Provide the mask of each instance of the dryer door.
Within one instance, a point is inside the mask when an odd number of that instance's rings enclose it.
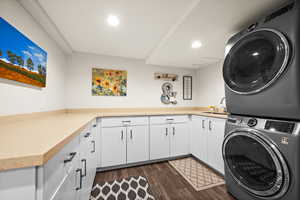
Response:
[[[269,29],[260,29],[250,33],[241,38],[230,50],[225,59],[223,67],[223,76],[226,84],[229,89],[239,94],[251,94],[259,92],[267,87],[279,77],[287,66],[290,51],[288,42],[283,34],[277,31]]]
[[[290,179],[287,165],[284,159],[278,149],[266,139],[262,138],[259,132],[249,129],[243,129],[239,130],[235,130],[225,138],[223,145],[223,156],[227,169],[236,182],[249,192],[257,196],[278,198],[285,194],[288,188]]]

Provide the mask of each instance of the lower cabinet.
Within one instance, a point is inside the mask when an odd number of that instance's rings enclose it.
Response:
[[[149,160],[149,133],[148,126],[133,126],[127,128],[127,163],[134,163]]]
[[[102,167],[106,167],[139,162],[149,160],[149,133],[147,125],[143,125],[139,126],[135,126],[113,127],[106,127],[102,128],[102,142],[101,149],[102,157],[101,155],[102,161]]]
[[[207,145],[207,160],[208,164],[223,174],[224,174],[224,163],[222,153],[222,147],[224,136],[225,128],[225,124],[226,120],[224,119],[219,119],[215,118],[213,119],[208,119],[208,124]]]
[[[64,200],[68,199],[77,200],[89,200],[92,187],[96,172],[98,153],[96,146],[97,141],[96,139],[98,132],[92,129],[97,128],[91,123],[89,123],[79,136],[76,137],[68,144],[56,155],[44,165],[40,167],[37,167],[37,184],[36,192],[37,196],[36,200]]]
[[[101,165],[102,163],[102,167],[112,166],[124,164],[126,163],[126,127],[111,127],[109,128],[103,128],[102,131],[102,140],[101,151],[102,157],[101,155],[102,160]]]
[[[186,155],[189,154],[189,127],[188,123],[178,123],[176,124],[166,124],[150,125],[150,159],[154,160],[155,159],[159,159],[178,156],[182,155]]]
[[[224,119],[215,118],[198,116],[192,116],[191,145],[191,153],[200,160],[206,163],[224,175],[224,164],[222,154],[222,145],[224,137],[225,125],[226,120]]]
[[[82,169],[81,174],[82,172],[79,184],[79,189],[77,189],[79,192],[80,198],[78,199],[83,200],[89,200],[90,194],[94,180],[96,172],[97,165],[97,161],[96,142],[96,132],[92,130],[95,128],[93,123],[86,127],[86,128],[82,134],[80,136],[80,166],[77,170],[77,172]]]
[[[77,179],[75,167],[65,179],[63,182],[63,183],[57,192],[57,193],[52,200],[67,200],[65,199],[79,200],[80,198],[78,194],[79,194],[76,187],[75,186],[79,179]],[[81,175],[79,174],[78,174],[79,176]]]
[[[166,158],[170,156],[170,146],[169,129],[168,125],[151,125],[150,128],[150,159],[152,160]]]
[[[171,134],[170,135],[170,155],[171,157],[185,155],[189,154],[189,127],[188,123],[180,123],[176,124],[172,124],[170,127],[170,130]]]

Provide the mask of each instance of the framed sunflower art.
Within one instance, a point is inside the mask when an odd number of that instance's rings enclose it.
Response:
[[[119,70],[105,69],[93,68],[92,71],[92,95],[95,96],[127,96],[127,71]]]

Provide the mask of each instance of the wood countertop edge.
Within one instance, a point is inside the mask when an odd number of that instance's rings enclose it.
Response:
[[[84,129],[86,125],[96,118],[107,117],[120,117],[141,116],[176,115],[193,115],[209,117],[227,119],[227,115],[219,115],[215,114],[201,113],[204,111],[196,110],[190,110],[186,111],[182,110],[177,111],[171,110],[173,111],[165,111],[143,112],[138,112],[140,111],[134,112],[121,113],[113,112],[109,113],[101,112],[96,115],[82,125],[75,131],[55,145],[45,153],[38,155],[32,155],[21,157],[10,158],[0,159],[0,172],[6,170],[10,170],[22,168],[33,167],[41,166],[45,164],[52,158],[61,150],[72,140],[81,133]],[[63,111],[59,111],[60,113]]]

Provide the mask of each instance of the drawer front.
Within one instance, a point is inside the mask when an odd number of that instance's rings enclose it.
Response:
[[[80,142],[83,142],[91,140],[94,136],[93,137],[93,132],[91,130],[93,129],[91,128],[93,125],[92,121],[91,123],[89,123],[81,133],[80,136]]]
[[[103,118],[102,121],[102,127],[113,127],[128,126],[143,125],[147,125],[148,123],[148,117],[112,117],[108,118]]]
[[[181,123],[189,121],[189,119],[188,115],[167,115],[169,116],[165,115],[167,116],[154,116],[150,117],[150,124],[159,124],[176,123]]]
[[[57,154],[43,166],[43,172],[44,176],[43,185],[43,200],[46,200],[51,199],[64,180],[71,172],[73,168],[78,166],[79,154],[79,137],[76,137],[68,144]]]

